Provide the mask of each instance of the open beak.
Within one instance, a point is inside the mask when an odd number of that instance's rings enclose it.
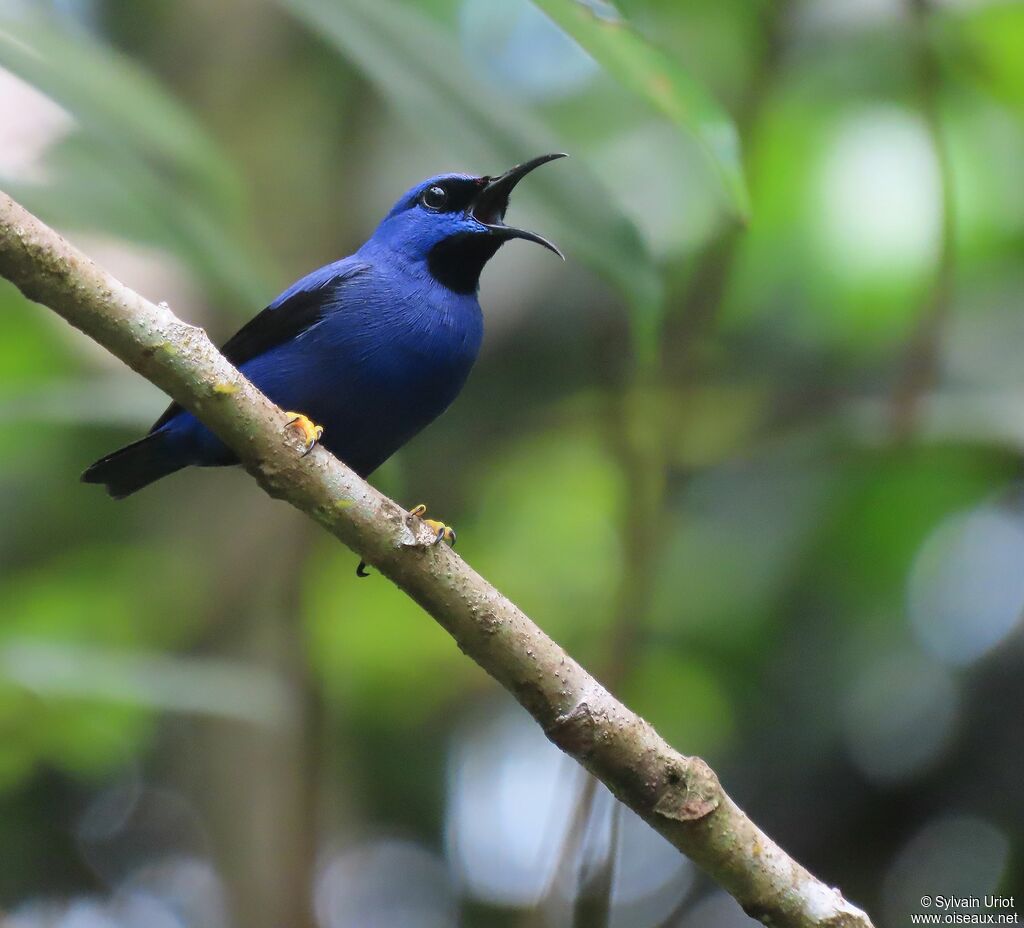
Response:
[[[536,168],[551,161],[567,157],[563,152],[543,155],[518,165],[496,178],[482,178],[484,185],[469,207],[470,214],[493,233],[505,240],[517,238],[537,243],[564,259],[562,252],[551,242],[535,233],[507,226],[503,222],[511,192],[521,179]]]

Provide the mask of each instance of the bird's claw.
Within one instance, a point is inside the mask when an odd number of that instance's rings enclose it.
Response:
[[[455,530],[444,523],[436,520],[423,518],[427,510],[426,505],[420,504],[410,509],[409,514],[420,519],[434,534],[434,539],[430,545],[436,545],[442,542],[446,542],[454,548],[457,538]],[[369,577],[365,560],[361,560],[357,566],[356,571],[357,577]]]
[[[324,431],[323,427],[314,423],[306,416],[300,413],[290,411],[285,413],[292,418],[285,428],[296,430],[301,436],[303,443],[302,457],[310,453],[322,437]]]
[[[424,518],[427,508],[425,504],[420,504],[410,509],[410,515],[420,518],[429,529],[434,533],[435,537],[433,543],[435,546],[443,541],[449,543],[453,548],[457,540],[457,535],[454,529],[442,522],[436,520]]]

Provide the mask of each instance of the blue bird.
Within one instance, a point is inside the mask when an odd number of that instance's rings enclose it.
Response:
[[[294,412],[293,426],[301,430],[309,451],[317,441],[365,478],[447,408],[462,389],[479,351],[484,326],[477,293],[482,269],[505,241],[517,238],[535,242],[562,256],[557,247],[539,235],[504,224],[510,192],[532,170],[563,155],[550,153],[519,165],[497,177],[449,174],[433,177],[406,191],[358,252],[310,273],[287,289],[225,343],[221,352],[276,404]],[[85,482],[103,484],[113,498],[122,498],[188,465],[217,466],[237,463],[236,455],[188,411],[173,403],[143,438],[98,460],[81,475]],[[454,533],[441,523],[429,522],[441,537],[454,541]]]

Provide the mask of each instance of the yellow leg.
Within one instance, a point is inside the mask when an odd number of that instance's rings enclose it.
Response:
[[[456,533],[454,529],[442,522],[436,520],[424,518],[427,508],[425,504],[420,504],[410,509],[410,514],[419,518],[428,526],[435,535],[435,544],[445,541],[454,547],[457,539]]]
[[[300,413],[290,411],[285,414],[292,417],[286,428],[297,430],[303,441],[303,456],[311,452],[324,433],[323,427],[314,423],[306,416]]]

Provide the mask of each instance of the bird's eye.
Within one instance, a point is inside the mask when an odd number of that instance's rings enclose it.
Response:
[[[437,211],[443,208],[447,201],[448,197],[447,191],[439,185],[433,185],[425,190],[421,195],[420,199],[422,204],[429,209]]]

